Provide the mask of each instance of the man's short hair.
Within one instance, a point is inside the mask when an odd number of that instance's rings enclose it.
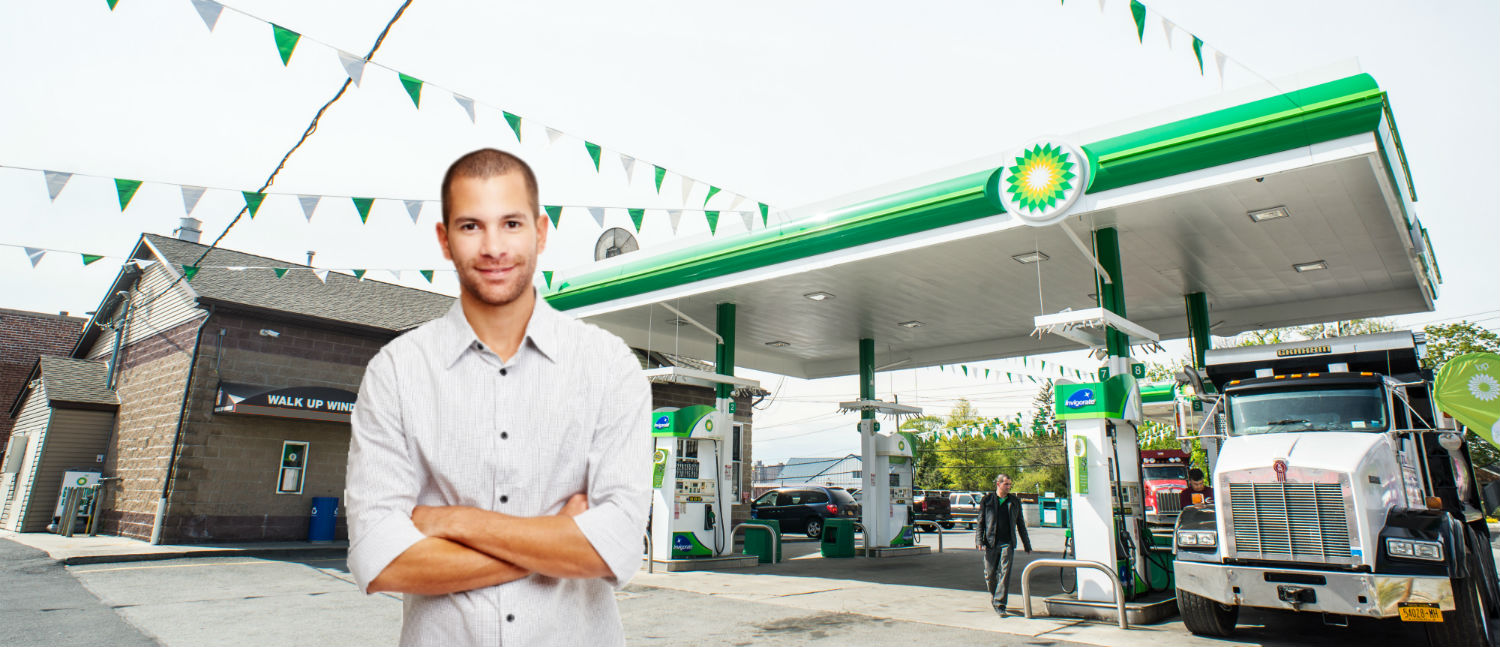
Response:
[[[1006,480],[1011,479],[1009,475],[1004,473],[996,474],[995,480],[995,484],[998,485],[1002,480]]]
[[[542,215],[539,203],[539,189],[534,172],[524,160],[512,154],[492,148],[483,148],[463,155],[450,166],[444,176],[441,188],[442,219],[446,226],[450,219],[451,187],[454,181],[461,178],[474,178],[483,179],[513,173],[519,173],[525,183],[534,218]]]
[[[1192,468],[1188,474],[1189,480],[1194,481],[1200,481],[1204,479],[1204,474],[1201,470],[1197,468]]]

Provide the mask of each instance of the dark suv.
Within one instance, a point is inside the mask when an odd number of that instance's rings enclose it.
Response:
[[[832,517],[857,519],[860,515],[860,506],[849,492],[840,487],[808,486],[784,486],[767,492],[751,502],[751,517],[755,519],[778,520],[783,532],[805,532],[808,537],[816,538],[821,536],[825,519]]]

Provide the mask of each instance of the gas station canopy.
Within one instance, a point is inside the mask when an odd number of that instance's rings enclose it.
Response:
[[[628,254],[556,276],[545,296],[552,305],[618,334],[635,347],[672,348],[689,356],[714,357],[715,339],[689,327],[661,302],[700,322],[713,322],[717,302],[737,304],[735,365],[804,379],[857,373],[859,338],[876,339],[877,367],[907,368],[1077,349],[1061,336],[1031,336],[1035,315],[1096,307],[1095,260],[1072,241],[1065,227],[1086,244],[1090,232],[1106,226],[1117,229],[1128,319],[1166,339],[1187,336],[1184,295],[1206,293],[1213,334],[1225,336],[1252,329],[1432,310],[1440,277],[1427,237],[1412,208],[1415,197],[1386,93],[1366,74],[1296,84],[1291,91],[1266,90],[1219,99],[1213,105],[1116,126],[1107,135],[1071,142],[1089,158],[1088,188],[1062,223],[1034,228],[1003,212],[995,185],[1001,154],[931,176],[835,202],[793,211],[787,223],[703,243]]]

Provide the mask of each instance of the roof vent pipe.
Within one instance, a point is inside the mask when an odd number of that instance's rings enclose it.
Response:
[[[174,232],[177,238],[184,241],[194,243],[198,243],[200,239],[202,222],[196,218],[188,217],[182,217],[179,226]]]

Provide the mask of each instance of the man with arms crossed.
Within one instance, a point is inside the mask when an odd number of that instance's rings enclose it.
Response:
[[[625,642],[614,596],[638,568],[648,506],[650,391],[634,353],[616,336],[558,313],[537,296],[531,282],[548,233],[548,219],[539,209],[536,177],[522,160],[499,150],[483,149],[463,156],[449,168],[442,185],[443,222],[437,225],[438,243],[459,274],[460,297],[446,315],[395,339],[370,360],[353,417],[346,490],[350,532],[349,569],[364,592],[404,592],[403,645],[619,645]]]

